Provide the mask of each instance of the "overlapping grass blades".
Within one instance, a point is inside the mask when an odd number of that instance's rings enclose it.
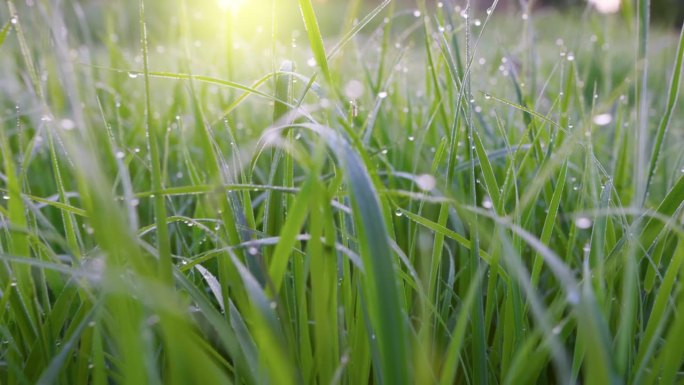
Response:
[[[108,384],[112,383],[361,384],[680,383],[682,366],[684,231],[680,222],[684,193],[678,101],[684,37],[651,28],[647,0],[639,0],[636,33],[617,28],[618,16],[525,14],[520,35],[520,15],[499,13],[495,2],[489,12],[453,2],[417,2],[417,9],[386,0],[366,9],[364,3],[264,0],[274,13],[248,33],[232,29],[242,21],[238,14],[222,14],[212,30],[217,10],[201,2],[164,3],[133,0],[131,9],[114,4],[10,2],[0,12],[0,66],[0,110],[0,289],[0,383]],[[294,9],[304,45],[280,13]]]

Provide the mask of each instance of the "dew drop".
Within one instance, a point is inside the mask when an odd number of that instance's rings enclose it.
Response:
[[[398,208],[395,212],[395,214],[397,217],[401,217],[403,214],[401,210],[399,209]]]
[[[133,79],[138,78],[140,74],[136,72],[128,72],[128,76]]]
[[[74,121],[70,119],[62,119],[60,122],[60,127],[65,130],[70,131],[68,130],[73,130],[76,126]]]
[[[357,80],[351,80],[345,84],[344,91],[345,95],[350,99],[358,99],[363,95],[364,91],[364,84]]]
[[[413,16],[417,18],[421,16],[421,11],[419,10],[415,10],[414,9]]]
[[[593,121],[595,125],[600,126],[605,126],[609,124],[613,121],[613,118],[611,114],[607,113],[603,114],[600,114],[593,117],[592,121]]]
[[[482,203],[482,207],[486,209],[492,209],[493,207],[493,202],[492,202],[490,197],[486,196],[485,198],[484,196]]]
[[[416,177],[415,182],[418,187],[419,188],[424,191],[429,191],[433,190],[436,186],[436,181],[435,177],[429,174],[423,174]]]
[[[378,94],[378,98],[383,99],[387,97],[388,95],[388,93],[384,91],[383,91]]]
[[[115,155],[117,159],[123,159],[125,157],[125,153],[122,151],[117,151]]]
[[[587,229],[591,227],[592,225],[592,220],[586,217],[580,217],[576,219],[575,224],[579,229]]]
[[[247,250],[250,255],[254,255],[253,256],[258,254],[258,249],[259,248],[252,246],[247,249],[249,250]]]

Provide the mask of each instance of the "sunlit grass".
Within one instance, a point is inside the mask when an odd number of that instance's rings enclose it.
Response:
[[[255,0],[94,3],[9,2],[0,11],[0,297],[0,384],[367,384],[576,384],[676,384],[682,382],[684,317],[682,204],[684,197],[683,113],[678,103],[684,54],[683,37],[649,24],[646,0],[620,14],[600,14],[590,7],[565,13],[466,9],[462,1],[412,6],[397,2]]]

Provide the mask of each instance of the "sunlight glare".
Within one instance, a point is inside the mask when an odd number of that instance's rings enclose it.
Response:
[[[621,0],[588,0],[590,4],[593,4],[596,8],[598,12],[603,13],[615,13],[619,11],[620,7]]]
[[[246,0],[217,0],[218,7],[222,10],[227,11],[235,12],[239,10],[244,4]]]

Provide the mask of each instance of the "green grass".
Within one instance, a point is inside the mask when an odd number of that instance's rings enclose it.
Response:
[[[426,384],[684,384],[684,232],[681,209],[684,198],[684,114],[678,104],[684,53],[684,36],[650,23],[648,0],[638,0],[621,15],[600,15],[591,10],[521,12],[455,9],[452,3],[382,1],[370,7],[362,1],[259,0],[237,12],[219,11],[213,2],[168,1],[84,2],[7,2],[0,7],[0,282],[0,384]]]

